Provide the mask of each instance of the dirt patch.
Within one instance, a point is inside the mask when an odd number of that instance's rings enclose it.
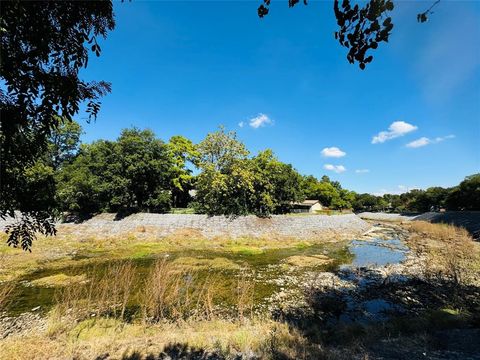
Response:
[[[82,283],[86,281],[86,274],[71,276],[62,273],[58,274],[41,278],[31,281],[31,285],[35,286],[44,287],[62,287]]]
[[[321,255],[299,256],[291,256],[284,260],[286,264],[298,267],[315,267],[325,265],[330,263],[334,260],[325,255]]]

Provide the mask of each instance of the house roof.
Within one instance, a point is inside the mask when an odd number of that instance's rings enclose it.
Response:
[[[320,200],[309,200],[307,199],[302,202],[297,202],[292,204],[298,206],[306,206],[310,207],[320,202],[318,201]]]

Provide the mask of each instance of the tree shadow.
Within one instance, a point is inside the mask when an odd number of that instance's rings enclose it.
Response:
[[[138,209],[129,207],[130,208],[121,208],[116,214],[114,218],[114,221],[118,221],[122,220],[127,217],[131,215],[139,212],[139,210]]]
[[[380,337],[419,334],[429,335],[430,344],[441,343],[438,339],[439,331],[446,329],[467,328],[480,329],[480,286],[459,284],[451,280],[439,277],[429,278],[392,272],[387,274],[375,269],[362,268],[358,269],[344,269],[316,280],[304,291],[305,305],[275,312],[274,317],[279,321],[283,321],[313,342],[336,346],[372,339],[377,343]]]
[[[63,216],[62,222],[65,223],[70,223],[79,224],[93,218],[94,214],[88,213],[71,213]]]
[[[123,356],[121,360],[226,360],[226,357],[218,352],[214,351],[210,351],[197,347],[192,347],[185,343],[170,343],[158,355],[151,353],[147,355],[143,355],[139,352],[133,352],[132,354]],[[96,360],[105,360],[109,358],[109,354],[105,354],[96,358]],[[232,358],[238,360],[242,359],[241,355]]]

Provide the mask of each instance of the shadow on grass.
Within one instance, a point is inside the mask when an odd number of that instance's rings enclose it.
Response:
[[[293,308],[275,314],[276,320],[286,322],[289,326],[302,334],[308,341],[330,347],[346,347],[359,345],[367,351],[382,358],[406,358],[415,359],[417,355],[425,359],[424,351],[437,351],[443,354],[454,351],[463,356],[480,355],[477,345],[465,345],[480,343],[480,287],[460,284],[453,281],[438,278],[426,279],[416,276],[407,276],[393,273],[386,275],[376,271],[363,268],[342,270],[328,278],[319,280],[305,291],[306,306]],[[440,355],[439,359],[447,359],[449,355]],[[402,346],[394,345],[403,342]],[[407,353],[413,356],[408,358]]]
[[[145,356],[138,352],[123,356],[122,360],[186,360],[227,360],[224,356],[215,352],[207,351],[201,348],[188,346],[188,344],[177,343],[173,343],[166,346],[162,352],[157,355],[155,354],[149,354]],[[104,360],[108,359],[108,354],[103,357],[97,357],[97,360]],[[243,358],[240,356],[233,358],[239,360]]]

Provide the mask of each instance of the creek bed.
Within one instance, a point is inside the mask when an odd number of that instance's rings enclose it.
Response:
[[[204,286],[205,282],[214,284],[215,305],[228,308],[236,306],[235,291],[242,277],[253,282],[253,306],[256,312],[267,311],[275,293],[302,289],[306,277],[318,272],[334,272],[340,269],[370,266],[380,266],[402,262],[408,250],[399,239],[386,239],[374,238],[367,240],[353,240],[349,242],[334,242],[271,250],[265,250],[257,253],[198,250],[177,251],[155,254],[139,259],[128,260],[134,265],[135,272],[133,284],[136,292],[160,258],[171,264],[180,264],[184,273],[185,286]],[[87,265],[82,265],[36,271],[22,278],[15,297],[7,309],[8,315],[16,315],[40,307],[39,312],[47,312],[58,300],[59,290],[67,286],[80,286],[80,282],[88,281],[93,277],[104,274],[121,260],[106,260]],[[53,278],[62,278],[79,279],[79,282],[68,284],[44,284],[41,280]],[[134,302],[130,306],[138,308],[139,304]]]

